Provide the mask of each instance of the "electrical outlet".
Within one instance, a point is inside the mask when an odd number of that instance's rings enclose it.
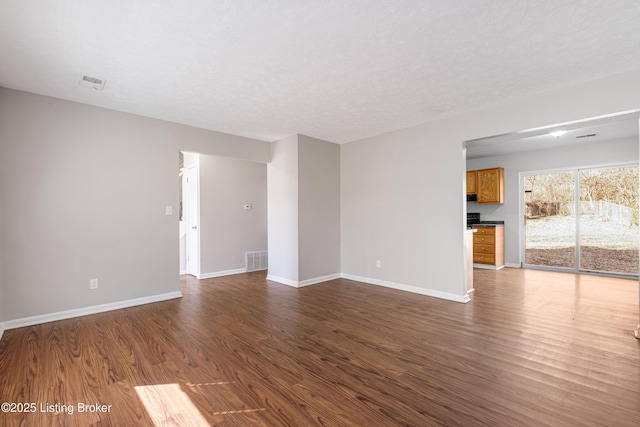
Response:
[[[90,279],[90,289],[97,289],[98,287],[98,279],[96,278],[92,279]]]
[[[376,266],[377,268],[381,268],[381,261],[379,260],[376,261]]]

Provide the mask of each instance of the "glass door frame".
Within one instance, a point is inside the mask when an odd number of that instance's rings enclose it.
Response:
[[[586,170],[614,168],[635,167],[639,167],[639,162],[621,162],[598,165],[549,169],[521,172],[519,174],[519,216],[520,220],[519,229],[519,247],[520,267],[522,268],[572,273],[589,274],[594,275],[637,279],[640,275],[593,270],[581,269],[580,248],[580,172]],[[575,224],[575,265],[573,268],[569,267],[559,267],[535,265],[526,263],[526,236],[525,177],[533,175],[553,174],[554,173],[572,173],[574,177],[574,198]]]

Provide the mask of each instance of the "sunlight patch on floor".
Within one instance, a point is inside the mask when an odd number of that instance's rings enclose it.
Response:
[[[139,386],[135,387],[136,392],[146,408],[148,414],[156,427],[171,425],[195,427],[206,427],[210,425],[195,406],[189,397],[183,392],[178,384],[162,384],[158,385]]]

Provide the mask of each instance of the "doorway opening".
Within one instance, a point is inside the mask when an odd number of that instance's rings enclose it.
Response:
[[[199,212],[199,155],[196,153],[184,152],[180,152],[180,170],[179,174],[180,182],[180,210],[179,225],[180,263],[180,274],[189,274],[198,277],[200,274],[200,235]]]

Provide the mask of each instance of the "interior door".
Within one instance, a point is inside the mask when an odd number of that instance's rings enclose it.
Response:
[[[199,209],[198,205],[199,199],[199,184],[198,179],[199,175],[197,166],[187,168],[186,175],[186,201],[185,214],[187,231],[186,254],[187,273],[198,277],[200,273],[200,258],[199,231]]]

